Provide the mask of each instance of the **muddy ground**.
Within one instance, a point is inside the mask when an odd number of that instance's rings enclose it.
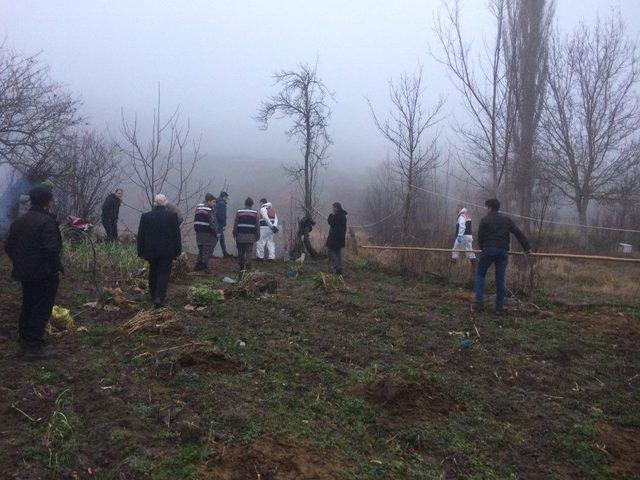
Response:
[[[102,297],[109,309],[84,305],[96,299],[94,285],[84,273],[71,271],[63,280],[58,304],[71,308],[80,331],[52,338],[59,355],[50,361],[24,361],[16,355],[15,332],[20,296],[16,285],[7,282],[8,267],[2,259],[0,295],[0,469],[3,478],[26,479],[280,479],[498,479],[640,478],[640,309],[631,307],[570,307],[536,301],[536,307],[510,299],[506,316],[470,313],[470,292],[459,286],[409,278],[354,260],[348,266],[343,290],[326,294],[318,275],[325,268],[322,262],[307,264],[296,278],[285,278],[283,263],[258,265],[279,280],[276,293],[231,299],[200,310],[189,306],[188,286],[211,279],[223,289],[222,276],[235,274],[234,261],[215,259],[212,277],[190,274],[171,285],[169,309],[176,323],[162,330],[153,326],[129,335],[121,326],[148,305],[136,279],[100,277],[100,283],[122,288],[123,298]]]

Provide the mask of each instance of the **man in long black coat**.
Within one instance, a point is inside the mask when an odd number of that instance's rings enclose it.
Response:
[[[61,261],[62,241],[58,225],[52,213],[53,197],[51,189],[43,185],[33,188],[29,193],[31,209],[12,224],[5,245],[5,249],[13,264],[12,278],[21,282],[23,293],[22,305],[19,320],[19,344],[21,352],[29,356],[44,358],[53,355],[52,347],[45,347],[43,338],[47,322],[51,316],[59,283],[59,273],[64,271]]]
[[[107,242],[116,242],[118,239],[118,226],[119,210],[121,205],[123,194],[123,188],[117,188],[114,192],[108,195],[102,206],[102,211],[101,220],[107,236]]]
[[[173,261],[180,255],[182,251],[180,227],[177,215],[166,208],[167,200],[165,195],[159,193],[155,198],[153,210],[142,215],[139,226],[137,240],[138,256],[149,262],[149,293],[156,308],[162,307],[164,303]]]
[[[326,243],[329,259],[333,270],[335,274],[342,274],[342,250],[345,246],[346,242],[347,220],[346,218],[347,212],[342,207],[340,202],[333,203],[333,213],[328,216],[328,223],[330,228]]]

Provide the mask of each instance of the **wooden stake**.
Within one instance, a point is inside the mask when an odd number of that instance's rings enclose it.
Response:
[[[617,262],[640,263],[640,258],[631,258],[621,257],[603,256],[585,255],[562,253],[552,253],[532,252],[527,256],[534,257],[555,258],[578,259],[596,261],[608,261]],[[458,250],[432,247],[417,247],[395,246],[386,246],[364,245],[359,248],[371,250],[388,250],[411,251],[422,251],[448,253],[455,252],[466,253],[470,252],[481,253],[481,250]],[[509,251],[509,255],[527,255],[523,252]]]

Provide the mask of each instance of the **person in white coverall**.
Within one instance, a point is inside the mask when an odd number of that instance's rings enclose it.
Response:
[[[278,218],[272,204],[264,198],[260,200],[261,207],[260,210],[260,238],[257,244],[256,256],[258,261],[262,261],[265,260],[265,246],[268,250],[268,261],[275,261],[275,242],[274,237],[278,231]]]
[[[470,262],[472,275],[475,271],[476,256],[473,250],[473,240],[471,218],[466,208],[459,206],[457,210],[458,214],[456,222],[456,236],[453,247],[454,252],[452,252],[452,261],[456,262],[459,256],[461,250],[467,250],[466,255]]]

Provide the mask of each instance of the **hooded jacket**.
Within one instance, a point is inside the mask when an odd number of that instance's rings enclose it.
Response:
[[[472,235],[472,227],[471,218],[466,208],[462,208],[459,213],[456,224],[456,236],[467,235]]]
[[[346,216],[347,212],[344,210],[340,210],[336,213],[331,213],[328,218],[328,223],[330,227],[329,233],[326,242],[326,247],[333,250],[337,250],[345,247],[346,242],[347,220]]]

